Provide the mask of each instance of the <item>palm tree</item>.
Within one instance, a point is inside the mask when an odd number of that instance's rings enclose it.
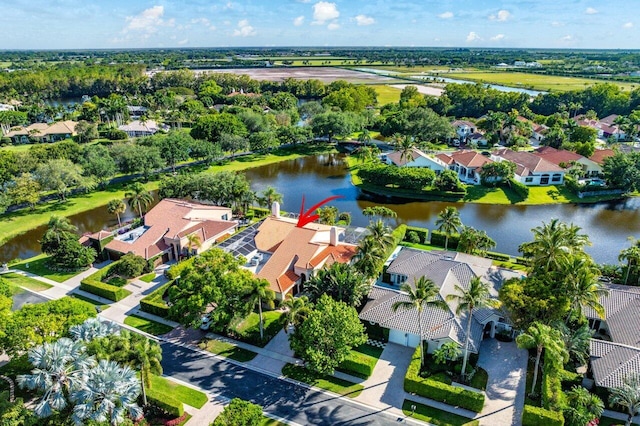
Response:
[[[385,253],[378,243],[371,238],[364,237],[360,242],[358,246],[358,250],[355,256],[356,260],[354,264],[355,268],[368,278],[374,278],[377,274],[378,266],[384,257]]]
[[[417,310],[419,331],[421,368],[424,366],[424,354],[423,341],[424,337],[422,327],[422,313],[425,307],[431,306],[440,309],[445,310],[449,308],[443,300],[438,298],[439,294],[439,289],[431,279],[423,276],[414,281],[413,286],[405,282],[401,287],[401,291],[407,294],[409,300],[400,300],[393,303],[392,309],[395,313],[398,309],[409,310]]]
[[[129,204],[131,207],[139,212],[141,219],[143,216],[143,208],[147,208],[153,201],[153,195],[143,187],[145,186],[138,182],[131,186],[130,190],[125,193],[125,197],[129,198]]]
[[[602,296],[607,296],[609,292],[598,280],[599,272],[591,259],[583,256],[573,256],[564,261],[561,266],[565,277],[565,284],[564,289],[570,301],[570,308],[566,320],[568,324],[574,311],[578,311],[583,307],[588,307],[594,310],[603,320],[605,316],[604,308],[599,301]]]
[[[143,399],[143,403],[146,407],[147,403],[146,389],[150,389],[152,384],[151,379],[151,374],[162,374],[162,368],[161,364],[162,356],[162,350],[159,344],[150,340],[146,338],[134,345],[132,356],[135,358],[134,362],[140,370],[141,384],[141,388]]]
[[[120,334],[120,328],[115,322],[107,321],[97,318],[89,318],[81,324],[72,326],[69,330],[69,333],[75,341],[81,340],[87,342],[97,338]]]
[[[126,206],[124,202],[120,199],[115,199],[110,201],[107,205],[107,210],[109,214],[113,214],[117,215],[118,223],[120,227],[121,225],[122,227],[121,222],[120,214],[124,213],[126,210]]]
[[[253,308],[258,305],[259,319],[260,339],[263,340],[264,338],[263,322],[262,303],[265,301],[269,301],[274,299],[275,295],[273,291],[269,289],[270,283],[264,279],[255,279],[250,282],[247,295],[245,293],[245,298],[249,305]]]
[[[633,269],[635,274],[637,274],[637,269],[640,264],[640,241],[636,241],[632,246],[622,250],[618,257],[619,261],[627,261],[627,266],[625,274],[624,284],[627,285],[631,270]]]
[[[289,295],[282,303],[283,307],[287,308],[285,315],[285,319],[283,326],[285,333],[287,333],[290,326],[298,327],[307,317],[311,310],[313,305],[309,301],[308,296],[293,297]]]
[[[51,216],[48,223],[48,227],[46,233],[49,236],[54,235],[59,245],[61,236],[67,233],[73,233],[77,231],[77,227],[71,224],[68,218],[64,217],[56,216]]]
[[[29,350],[28,355],[29,361],[35,367],[31,375],[21,375],[17,376],[18,385],[22,388],[41,391],[43,395],[35,407],[34,411],[37,416],[42,418],[50,416],[55,411],[61,411],[68,405],[66,395],[70,392],[83,387],[86,370],[95,367],[95,359],[86,355],[84,343],[80,341],[75,342],[67,338],[62,338],[52,343],[47,343]]]
[[[584,324],[574,331],[571,330],[566,324],[561,321],[556,321],[552,326],[560,332],[566,350],[571,358],[578,362],[581,365],[585,365],[589,356],[589,352],[590,340],[593,336],[593,332],[587,323]]]
[[[438,231],[445,233],[445,250],[448,250],[448,239],[453,233],[457,233],[462,224],[458,210],[454,207],[450,206],[444,209],[443,211],[438,214],[435,224]]]
[[[195,233],[191,233],[186,236],[187,243],[186,244],[186,249],[187,247],[189,257],[190,257],[192,253],[197,253],[197,249],[201,247],[202,243],[199,236]]]
[[[619,387],[610,389],[609,404],[617,405],[627,410],[628,417],[625,424],[626,426],[630,426],[634,416],[640,412],[640,374],[634,372],[633,374],[625,378],[624,383]]]
[[[383,252],[385,252],[394,244],[394,239],[390,229],[381,218],[376,221],[371,223],[366,227],[370,234],[365,238],[369,238],[372,240],[380,247]]]
[[[370,291],[370,284],[368,279],[351,265],[337,262],[320,270],[309,279],[305,286],[305,291],[309,293],[311,301],[317,301],[323,294],[327,294],[335,300],[340,301],[355,307],[359,305],[362,299]]]
[[[413,149],[415,144],[410,136],[396,133],[392,137],[394,144],[401,154],[400,157],[400,161],[410,162],[408,161],[412,156]]]
[[[516,342],[519,347],[527,349],[536,348],[536,357],[532,387],[530,393],[534,395],[537,382],[540,361],[543,350],[546,350],[548,359],[555,360],[562,358],[566,352],[559,331],[539,322],[534,322],[527,330],[527,332],[520,335],[516,338]]]
[[[76,424],[84,424],[87,419],[97,422],[107,422],[113,426],[123,423],[127,414],[134,419],[142,417],[142,409],[135,403],[140,393],[140,384],[135,371],[127,366],[123,367],[112,361],[101,360],[97,366],[85,372],[86,376],[82,388],[78,389],[71,393],[71,400],[75,402],[72,418]]]
[[[587,389],[581,386],[573,386],[571,390],[566,393],[568,406],[564,413],[567,418],[567,424],[588,425],[593,419],[600,418],[604,411],[604,402],[597,396],[588,391]]]
[[[370,162],[373,161],[380,152],[378,148],[374,146],[361,146],[354,150],[352,155],[356,158],[362,163]]]
[[[277,191],[274,187],[270,186],[263,190],[259,199],[260,204],[271,210],[273,203],[276,202],[282,204],[283,200],[283,195]]]
[[[465,311],[467,312],[467,320],[463,359],[463,363],[461,372],[463,379],[466,375],[466,366],[468,359],[468,351],[471,332],[471,325],[473,317],[473,312],[475,308],[492,307],[497,307],[500,303],[495,299],[491,298],[489,290],[489,284],[484,282],[478,277],[473,277],[470,281],[467,290],[457,284],[453,287],[458,294],[450,294],[445,297],[447,301],[457,302],[456,313],[458,315]]]

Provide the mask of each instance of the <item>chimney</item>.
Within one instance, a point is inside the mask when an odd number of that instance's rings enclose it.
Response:
[[[280,217],[280,204],[277,201],[273,202],[271,209],[272,216],[277,217],[275,218]]]
[[[338,231],[337,227],[333,226],[330,229],[329,238],[329,242],[331,246],[337,246],[338,244]]]

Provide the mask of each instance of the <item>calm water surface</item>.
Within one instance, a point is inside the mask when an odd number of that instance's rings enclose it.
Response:
[[[283,210],[298,212],[303,194],[307,208],[331,195],[341,195],[345,197],[330,203],[343,211],[350,212],[353,218],[352,225],[366,226],[369,220],[361,214],[362,209],[375,205],[384,205],[398,212],[397,222],[433,229],[437,214],[449,205],[459,208],[463,224],[486,231],[497,243],[496,251],[517,255],[518,245],[532,239],[531,229],[555,218],[578,225],[587,233],[594,244],[587,250],[599,263],[617,263],[618,252],[629,245],[628,236],[640,236],[640,199],[635,198],[620,202],[577,205],[565,204],[542,206],[487,205],[446,202],[418,202],[397,200],[363,194],[351,184],[349,174],[340,154],[328,154],[315,157],[307,157],[251,169],[245,172],[254,190],[260,191],[271,185],[284,195]],[[46,229],[45,225],[15,238],[0,247],[0,261],[29,257],[38,254],[40,250],[38,241]],[[116,217],[108,214],[105,207],[98,208],[70,217],[71,222],[77,226],[81,232],[93,232],[118,223]],[[128,210],[123,216],[123,220],[133,218],[136,214]]]

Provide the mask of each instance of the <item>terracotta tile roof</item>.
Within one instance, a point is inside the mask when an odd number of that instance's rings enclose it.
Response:
[[[398,166],[402,166],[413,161],[421,156],[421,154],[419,150],[415,148],[412,148],[408,156],[403,157],[403,153],[399,151],[395,151],[391,153],[387,154],[387,158],[391,161]]]
[[[48,135],[61,134],[75,134],[75,128],[78,123],[68,120],[66,121],[56,122],[51,124],[43,123],[34,123],[26,127],[16,127],[4,136],[8,137],[23,135],[38,137],[43,137]]]
[[[123,253],[132,252],[148,259],[170,248],[163,238],[178,239],[192,232],[203,229],[207,238],[203,234],[202,242],[216,236],[222,232],[235,228],[236,223],[217,219],[224,215],[231,216],[231,209],[224,207],[206,205],[199,203],[173,199],[163,199],[146,214],[144,220],[146,229],[136,240],[131,243],[117,239],[115,239],[107,244],[106,248]],[[187,230],[186,234],[180,235]]]
[[[113,235],[112,232],[102,230],[95,233],[89,235],[89,238],[99,241],[100,241]]]
[[[347,263],[357,254],[357,247],[349,245],[340,245],[336,246],[328,246],[312,259],[308,263],[314,268],[323,263],[327,266],[337,262],[340,263]]]
[[[541,173],[560,172],[565,170],[539,156],[528,152],[517,152],[506,148],[502,148],[494,152],[494,155],[513,162],[517,165],[516,173],[520,176],[527,176],[534,173]]]
[[[437,153],[436,157],[448,165],[453,163],[453,160],[449,155],[442,153],[438,154]]]
[[[471,168],[476,169],[481,167],[485,164],[492,163],[493,161],[487,157],[475,151],[469,150],[453,152],[450,156],[454,161],[463,166],[467,168]]]
[[[473,127],[475,128],[476,126],[475,124],[469,121],[463,120],[456,120],[452,122],[451,125],[455,127],[460,127],[464,126]]]
[[[534,154],[539,156],[544,159],[552,163],[557,165],[564,164],[568,166],[572,163],[584,158],[586,157],[571,151],[564,150],[560,150],[550,147],[543,147],[536,150]]]
[[[610,115],[605,117],[599,120],[601,124],[602,123],[610,126],[614,125],[615,120],[619,117],[618,116],[617,114],[612,114]]]
[[[610,149],[603,149],[599,150],[595,150],[593,155],[588,158],[595,162],[602,165],[603,164],[605,159],[607,158],[615,155],[615,151],[614,151]]]

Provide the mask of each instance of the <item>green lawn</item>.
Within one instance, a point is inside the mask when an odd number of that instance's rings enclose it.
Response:
[[[11,268],[29,272],[52,280],[61,283],[73,277],[83,271],[69,272],[60,272],[49,269],[46,264],[48,259],[47,254],[42,254],[12,265]],[[4,223],[0,220],[0,229]]]
[[[140,277],[139,279],[144,282],[149,283],[153,281],[157,275],[153,272],[146,275]]]
[[[52,287],[51,285],[42,282],[35,279],[14,273],[10,273],[1,275],[0,277],[6,280],[11,284],[28,289],[34,291],[38,292],[46,290]]]
[[[470,419],[465,417],[450,413],[409,400],[405,398],[402,408],[404,414],[410,417],[438,426],[475,426],[479,425],[479,421]],[[415,405],[415,411],[411,408]]]
[[[531,391],[533,380],[533,376],[535,361],[529,358],[527,369],[526,383],[525,394],[525,404],[540,407],[542,406],[541,395],[542,374],[541,367],[538,374],[536,386],[534,395],[531,395]]]
[[[272,419],[263,415],[263,417],[259,424],[259,426],[287,426],[287,424],[274,419]]]
[[[174,329],[167,325],[163,324],[134,315],[131,315],[126,317],[124,322],[125,324],[143,331],[150,334],[155,335],[161,335],[169,332]]]
[[[257,353],[241,348],[229,343],[213,339],[208,341],[203,346],[203,348],[212,353],[232,359],[239,362],[248,362],[257,356]]]
[[[378,104],[381,106],[391,103],[397,103],[400,99],[401,89],[394,88],[387,85],[370,85],[376,91],[377,95]]]
[[[471,387],[482,390],[485,390],[487,385],[488,379],[488,373],[482,368],[478,367],[477,371],[472,378],[469,384]]]
[[[159,392],[167,395],[171,395],[174,398],[186,404],[199,409],[209,400],[206,394],[197,390],[172,381],[169,379],[161,376],[151,375],[151,382],[154,392]]]
[[[263,347],[283,328],[283,311],[263,311],[264,335],[264,339],[260,340],[259,325],[259,316],[256,312],[252,313],[236,326],[234,330],[235,332],[233,336],[239,340],[258,346]]]
[[[427,251],[436,250],[442,250],[445,248],[443,247],[437,246],[429,244],[413,243],[405,241],[402,241],[399,245],[408,247]],[[456,250],[450,249],[448,250],[452,251]]]
[[[283,375],[292,379],[323,389],[336,393],[340,395],[355,398],[361,393],[364,388],[361,384],[356,384],[331,376],[319,374],[302,367],[291,364],[287,364],[282,370]]]
[[[102,304],[102,303],[88,297],[83,296],[83,295],[76,294],[72,294],[69,296],[89,303],[100,308],[101,312],[110,307],[110,305],[106,304]]]

